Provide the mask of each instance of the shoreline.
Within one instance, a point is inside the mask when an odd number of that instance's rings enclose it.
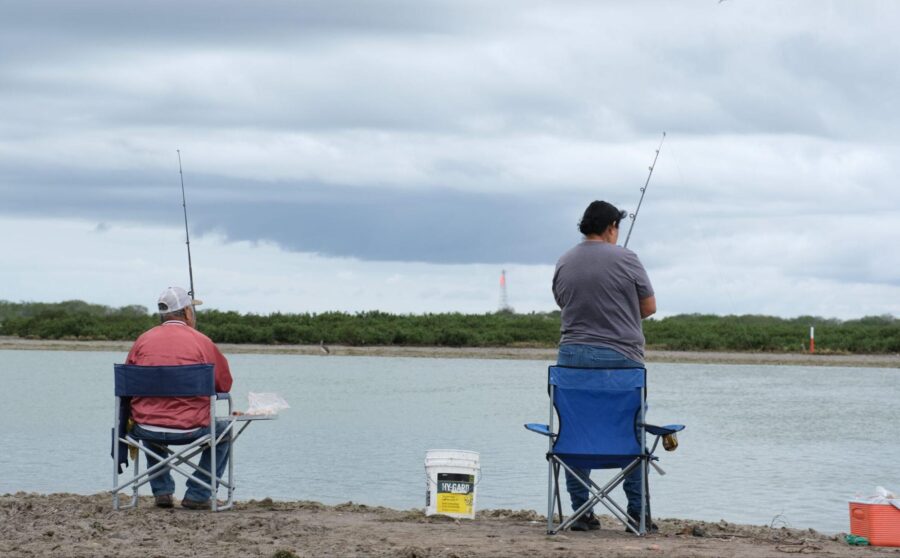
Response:
[[[843,533],[829,535],[807,530],[664,518],[656,518],[661,531],[641,537],[630,534],[608,516],[601,516],[602,529],[585,533],[567,532],[548,537],[544,517],[533,511],[481,510],[473,520],[424,515],[423,509],[399,510],[348,503],[330,506],[312,501],[239,500],[233,510],[219,513],[154,508],[151,496],[142,496],[138,508],[114,512],[110,495],[38,494],[21,492],[0,495],[0,554],[11,558],[55,555],[75,557],[139,555],[144,556],[204,556],[226,558],[252,556],[279,558],[326,556],[395,556],[405,558],[475,558],[493,556],[539,556],[566,557],[599,555],[624,558],[643,556],[761,558],[789,553],[827,555],[839,558],[866,555],[894,554],[896,548],[852,547],[844,542]]]
[[[319,345],[264,345],[223,343],[218,345],[224,354],[275,354],[333,356],[403,357],[416,358],[458,358],[556,361],[556,348],[509,347],[419,347],[397,346],[329,346],[327,355]],[[646,350],[646,363],[680,363],[748,365],[834,366],[900,368],[900,354],[867,355],[835,354],[725,352]],[[0,336],[0,350],[106,351],[127,353],[132,345],[132,341],[41,340],[4,336]]]

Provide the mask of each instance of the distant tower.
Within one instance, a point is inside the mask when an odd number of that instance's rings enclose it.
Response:
[[[500,293],[499,312],[512,312],[512,309],[509,304],[508,299],[506,277],[506,271],[502,269],[500,280]]]

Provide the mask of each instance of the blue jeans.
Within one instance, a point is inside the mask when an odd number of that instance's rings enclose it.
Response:
[[[562,366],[599,368],[617,368],[644,367],[642,363],[633,360],[612,349],[578,344],[568,344],[559,346],[558,359],[558,364]],[[628,501],[627,512],[634,517],[640,517],[641,503],[641,467],[637,467],[624,478],[623,487]],[[566,487],[569,493],[573,511],[581,507],[589,498],[589,491],[566,469]],[[573,468],[582,479],[588,479],[590,475],[590,469]],[[647,495],[647,506],[649,511],[649,489]]]
[[[181,433],[159,432],[145,429],[136,424],[131,431],[132,436],[148,444],[151,450],[164,457],[168,452],[167,444],[180,445],[186,444],[210,433],[209,427],[200,428],[190,433]],[[209,500],[212,496],[209,489],[199,484],[195,478],[210,484],[210,479],[208,475],[195,471],[193,477],[189,478],[186,484],[187,488],[185,495],[186,499],[203,502]],[[150,485],[154,496],[173,494],[175,489],[175,483],[167,466],[162,473],[150,480]],[[216,445],[216,475],[221,479],[227,465],[228,452],[230,445],[230,434]],[[211,450],[208,446],[202,453],[199,465],[204,470],[210,470]],[[230,421],[216,421],[217,436],[227,427]],[[146,456],[148,469],[160,462],[148,454]]]

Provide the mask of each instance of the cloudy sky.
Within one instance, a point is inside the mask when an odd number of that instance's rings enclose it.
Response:
[[[196,289],[209,307],[247,312],[303,311],[488,312],[498,308],[500,271],[507,270],[510,304],[519,311],[553,310],[550,279],[559,254],[579,241],[576,225],[587,202],[601,198],[633,212],[663,131],[668,133],[630,241],[655,283],[660,316],[684,313],[808,315],[844,318],[900,313],[900,112],[897,107],[900,4],[894,1],[762,0],[614,1],[582,0],[381,0],[132,2],[85,0],[0,3],[0,299],[19,301],[83,300],[115,306],[141,304],[151,307],[164,286],[188,283],[177,152],[182,151]]]

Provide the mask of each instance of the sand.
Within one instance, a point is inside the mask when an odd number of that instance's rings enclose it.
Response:
[[[900,555],[900,549],[847,546],[842,534],[830,536],[811,531],[669,519],[657,520],[661,532],[638,538],[604,517],[602,530],[583,533],[570,532],[548,537],[544,518],[533,512],[490,510],[479,512],[475,520],[457,520],[436,516],[427,518],[421,510],[400,511],[352,504],[328,506],[313,502],[274,502],[270,500],[239,502],[234,510],[219,513],[155,508],[150,497],[142,497],[138,508],[114,512],[109,494],[85,496],[66,494],[43,495],[19,493],[0,496],[0,556],[11,558],[42,556],[76,557],[133,556],[153,557],[186,556],[233,558],[252,557],[395,556],[409,558],[431,557],[458,558],[497,556],[574,557],[591,556],[622,557],[764,557],[800,554],[834,557]]]
[[[544,360],[552,363],[556,358],[556,348],[514,347],[476,347],[464,348],[442,347],[352,346],[329,346],[327,355],[319,345],[280,345],[218,344],[225,354],[251,353],[256,354],[288,354],[330,356],[374,356],[436,358],[463,358]],[[648,364],[663,362],[684,363],[709,363],[763,365],[833,366],[900,368],[900,354],[864,355],[836,354],[725,352],[673,351],[648,350],[645,355]],[[120,352],[125,356],[132,345],[131,341],[39,340],[0,336],[0,350],[79,350]]]

